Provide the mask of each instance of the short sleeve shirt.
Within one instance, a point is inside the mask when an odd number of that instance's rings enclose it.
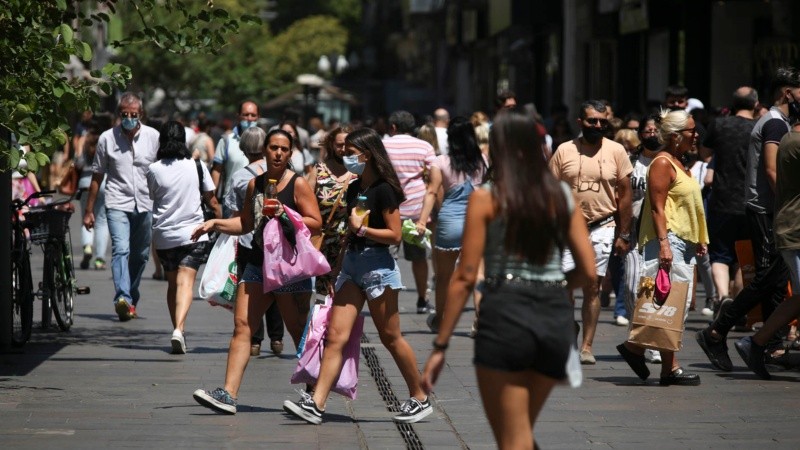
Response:
[[[565,182],[572,188],[573,192],[587,222],[592,222],[608,217],[617,211],[616,191],[618,184],[633,172],[633,167],[623,146],[613,141],[603,138],[600,149],[592,154],[579,151],[580,140],[576,139],[562,143],[559,147],[549,163],[550,170],[558,179]]]
[[[714,176],[712,184],[712,193],[708,202],[709,211],[734,215],[743,215],[745,211],[745,190],[741,187],[744,186],[750,137],[755,124],[754,120],[738,116],[719,117],[710,123],[704,145],[712,150],[714,155]]]
[[[458,186],[464,184],[467,180],[467,176],[462,173],[456,173],[451,166],[451,160],[449,155],[439,155],[433,162],[432,167],[438,167],[442,173],[442,183],[445,193]],[[469,179],[474,187],[479,187],[483,180],[485,169],[482,169]]]
[[[431,165],[436,157],[433,147],[427,142],[408,135],[397,135],[382,140],[398,177],[405,199],[400,206],[400,214],[402,219],[418,220],[421,213],[424,197],[427,189],[422,175],[426,169],[430,169]]]
[[[769,214],[773,212],[775,198],[768,180],[763,160],[763,146],[768,143],[779,145],[782,138],[789,130],[788,120],[779,108],[773,106],[769,112],[760,118],[754,127],[750,139],[750,144],[748,152],[745,183],[746,187],[745,195],[746,205],[752,211],[761,214]]]
[[[266,163],[262,160],[245,167],[232,174],[230,190],[226,194],[223,200],[223,204],[228,211],[235,212],[241,211],[243,207],[249,182],[258,175],[266,171]],[[253,231],[249,233],[238,237],[238,244],[248,248],[252,248]]]
[[[147,175],[150,165],[156,160],[156,156],[159,146],[159,132],[153,128],[142,124],[131,141],[119,125],[102,133],[98,140],[96,151],[92,166],[93,173],[106,174],[105,203],[107,208],[128,212],[140,211],[152,211],[153,203],[149,195],[147,180]]]
[[[149,189],[149,195],[153,201],[153,227],[152,240],[156,249],[169,249],[192,243],[191,236],[193,230],[204,222],[203,212],[201,206],[200,187],[196,163],[194,159],[164,159],[151,164],[147,176],[147,182]],[[200,165],[203,175],[203,181],[202,192],[214,191],[214,185],[205,163]],[[198,241],[207,241],[209,236],[203,235]]]
[[[800,132],[792,131],[784,136],[779,147],[777,160],[776,211],[774,221],[774,229],[777,248],[781,250],[791,250],[796,251],[800,250],[800,205]]]
[[[400,204],[396,194],[389,184],[385,180],[380,180],[362,191],[361,183],[361,179],[357,179],[349,185],[346,196],[347,204],[347,212],[348,218],[357,203],[357,199],[359,195],[363,195],[367,197],[366,206],[370,212],[369,217],[369,228],[382,229],[386,229],[386,224],[383,215],[383,211],[397,209]],[[351,240],[352,244],[370,247],[388,247],[388,245],[376,242],[365,237],[354,236]]]
[[[242,168],[249,164],[249,160],[239,146],[240,141],[239,129],[237,125],[231,135],[222,138],[219,142],[212,163],[222,165],[224,170],[223,197],[230,190],[232,175]]]

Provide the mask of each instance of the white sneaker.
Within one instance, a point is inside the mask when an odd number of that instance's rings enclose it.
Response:
[[[617,316],[615,320],[615,324],[619,326],[627,326],[629,325],[629,321],[626,317],[622,316]]]
[[[647,361],[654,364],[660,364],[662,361],[661,356],[659,351],[650,349],[646,349],[644,353],[644,356]]]
[[[172,332],[171,342],[172,350],[172,354],[186,354],[186,347],[184,335],[180,330],[176,329]]]
[[[713,311],[712,309],[708,307],[704,307],[701,311],[701,315],[709,317],[713,316]]]

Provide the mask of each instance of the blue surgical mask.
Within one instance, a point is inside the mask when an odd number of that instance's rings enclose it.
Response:
[[[350,172],[357,175],[362,175],[366,166],[366,162],[359,162],[358,160],[360,155],[354,155],[350,156],[343,156],[343,163],[346,169]]]
[[[121,124],[124,129],[128,131],[134,130],[139,124],[139,119],[137,118],[133,118],[125,117],[124,119],[123,117]]]
[[[253,121],[242,120],[239,125],[240,128],[242,132],[249,128],[250,128],[257,125],[257,122]]]

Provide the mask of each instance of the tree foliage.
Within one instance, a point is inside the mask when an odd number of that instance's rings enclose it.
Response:
[[[24,155],[30,170],[35,170],[48,162],[53,150],[66,143],[70,129],[66,119],[72,114],[97,107],[103,94],[110,95],[114,89],[124,89],[131,77],[131,70],[123,65],[112,63],[92,72],[89,77],[68,77],[65,71],[72,57],[89,63],[93,58],[92,47],[81,31],[100,23],[108,23],[120,7],[131,8],[142,27],[111,45],[118,48],[137,43],[148,43],[157,47],[161,52],[176,55],[187,55],[205,52],[219,53],[228,43],[225,38],[227,34],[240,31],[242,23],[260,23],[260,18],[245,14],[235,19],[226,9],[215,7],[213,0],[199,3],[179,0],[0,0],[0,87],[0,126],[14,134],[20,145],[29,145],[33,151]],[[7,156],[7,166],[0,169],[18,168],[21,153],[4,141],[0,141],[0,152]],[[175,15],[182,17],[178,26],[166,26],[164,19]]]

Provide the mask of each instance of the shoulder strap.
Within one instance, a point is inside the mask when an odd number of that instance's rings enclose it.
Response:
[[[200,161],[199,160],[195,160],[199,183],[198,188],[200,194],[201,204],[203,201],[203,193],[202,189],[204,177],[203,174]]]
[[[255,177],[259,176],[258,175],[249,165],[244,167]]]
[[[341,200],[344,193],[348,188],[352,177],[352,173],[348,172],[347,178],[345,179],[343,188],[340,191],[332,206],[332,208],[329,214],[325,223],[330,223],[330,222],[341,203]]]

